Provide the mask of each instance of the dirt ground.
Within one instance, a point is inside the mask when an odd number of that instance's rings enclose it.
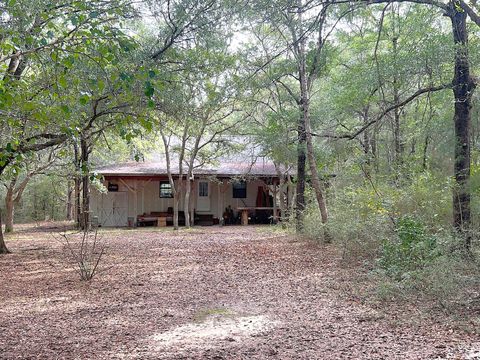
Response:
[[[50,233],[51,229],[29,227],[9,236],[7,242],[13,254],[0,257],[0,359],[480,359],[480,340],[473,335],[450,327],[442,318],[426,319],[413,309],[376,307],[355,296],[355,268],[347,269],[342,266],[339,254],[333,247],[293,238],[269,227],[208,227],[174,232],[170,229],[104,230],[100,235],[108,248],[100,267],[102,271],[90,282],[82,282],[66,259],[61,243]]]

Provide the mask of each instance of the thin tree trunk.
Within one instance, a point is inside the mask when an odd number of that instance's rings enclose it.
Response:
[[[370,133],[369,129],[366,129],[363,134],[363,145],[362,143],[365,159],[365,168],[364,172],[367,179],[371,174],[371,170],[372,156],[371,152],[373,152],[373,144],[372,146],[373,141],[370,137]],[[361,115],[364,125],[365,125],[369,122],[368,111],[369,113],[369,108],[367,105]]]
[[[371,143],[370,141],[371,147],[371,152],[373,160],[373,168],[375,172],[375,174],[378,174],[379,170],[378,151],[377,140],[379,129],[379,127],[377,123],[374,126],[373,133],[371,137]]]
[[[468,252],[471,246],[471,236],[470,232],[471,222],[471,210],[470,201],[471,199],[469,186],[470,174],[470,138],[471,116],[471,100],[475,86],[475,84],[470,74],[470,68],[468,50],[468,37],[466,20],[467,16],[466,12],[458,8],[456,3],[450,2],[450,16],[452,23],[454,42],[456,46],[455,61],[455,67],[453,83],[453,91],[455,99],[454,125],[455,129],[455,138],[454,171],[455,187],[453,195],[453,226],[464,236],[463,245]]]
[[[13,232],[14,228],[13,229],[14,208],[15,208],[13,199],[8,193],[5,199],[5,210],[6,214],[5,219],[5,233],[8,233]]]
[[[14,199],[14,193],[16,181],[15,177],[10,183],[5,196],[5,233],[13,232],[14,206],[15,208]]]
[[[174,230],[178,230],[179,228],[179,209],[180,197],[180,193],[181,192],[177,191],[180,179],[179,181],[178,179],[177,183],[178,184],[174,186],[175,190],[173,193],[174,198],[173,215],[173,224]]]
[[[296,209],[297,188],[298,187],[294,186],[293,182],[290,176],[288,178],[288,183],[289,195],[288,193],[289,201],[288,207],[289,217],[291,213],[292,214],[293,214],[295,207]]]
[[[17,187],[18,178],[17,174],[11,181],[8,187],[5,199],[6,216],[5,231],[6,233],[13,232],[14,228],[14,220],[15,208],[20,202],[24,192],[29,182],[33,176],[37,174],[39,170],[46,168],[46,166],[34,171],[26,174],[25,178],[24,178]]]
[[[72,187],[71,181],[68,181],[67,188],[67,194],[66,213],[66,219],[69,221],[73,220],[73,203],[72,205],[73,199],[73,191],[74,191]]]
[[[429,143],[430,139],[430,136],[427,134],[425,138],[423,150],[422,163],[422,170],[425,171],[427,170],[428,150]]]
[[[328,219],[328,213],[327,209],[326,200],[323,192],[316,165],[316,162],[314,154],[314,150],[312,142],[312,138],[310,134],[309,120],[307,120],[307,154],[312,180],[312,185],[314,189],[321,216],[321,221],[324,226],[324,239],[327,243],[331,241],[331,236],[328,229],[327,225]]]
[[[0,213],[0,254],[6,254],[10,253],[5,243],[4,238],[2,226],[2,221],[1,210]]]
[[[81,163],[79,151],[77,143],[74,143],[74,150],[75,172],[74,183],[75,205],[75,219],[77,228],[80,228],[82,223],[81,218]]]
[[[175,231],[179,229],[179,210],[180,196],[182,187],[183,177],[183,163],[185,147],[186,140],[188,127],[185,127],[182,138],[182,145],[180,153],[178,162],[179,166],[179,173],[176,184],[174,180],[171,169],[170,146],[170,137],[167,138],[164,132],[160,130],[161,135],[164,146],[166,163],[167,167],[167,172],[170,184],[173,192],[174,199],[173,204],[174,202],[173,226]]]
[[[306,156],[306,135],[304,117],[299,115],[299,119],[297,125],[297,130],[298,134],[297,139],[297,174],[296,197],[296,229],[297,233],[302,233],[304,230],[304,220],[305,202],[305,198]]]
[[[318,206],[320,211],[322,224],[324,224],[324,238],[326,242],[330,241],[330,236],[326,225],[328,221],[328,215],[327,208],[320,181],[317,168],[312,140],[309,107],[309,91],[307,82],[306,59],[305,39],[301,39],[299,47],[299,78],[300,82],[301,110],[302,125],[304,133],[306,148],[306,152],[311,176],[312,186],[314,189]]]
[[[178,220],[178,208],[180,204],[180,195],[179,193],[175,191],[173,195],[173,230],[177,230],[179,229]]]
[[[279,166],[275,162],[275,167],[277,175],[279,179],[278,193],[279,203],[278,202],[279,208],[280,216],[279,220],[281,221],[285,216],[285,191],[284,193],[285,187],[285,179],[284,175],[281,171]]]
[[[394,111],[394,124],[393,128],[394,146],[395,178],[398,178],[403,159],[404,146],[402,138],[400,121],[401,113],[400,109],[397,107]],[[394,63],[393,86],[393,90],[394,104],[396,105],[400,103],[399,84],[398,75],[396,71],[397,67],[398,39],[395,34],[392,41],[393,49]]]
[[[187,175],[185,191],[184,206],[185,221],[185,225],[186,229],[191,227],[190,214],[190,205],[191,185],[191,171],[189,170]]]
[[[82,228],[86,230],[90,228],[90,206],[89,175],[88,169],[89,153],[88,144],[86,139],[82,137],[81,142],[81,154],[82,186],[82,207],[81,205],[82,213]]]

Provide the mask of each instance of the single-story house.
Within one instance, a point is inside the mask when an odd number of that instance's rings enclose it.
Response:
[[[191,182],[190,209],[184,209],[184,191],[180,194],[179,215],[180,226],[184,221],[185,211],[189,211],[196,224],[204,225],[238,223],[244,224],[276,221],[279,216],[278,196],[279,180],[273,161],[258,158],[256,161],[223,161],[217,166],[200,166],[194,170]],[[111,227],[152,225],[163,226],[173,224],[173,195],[165,162],[134,162],[97,168],[95,172],[102,177],[106,191],[92,189],[90,210],[91,218],[101,226],[111,226]],[[170,170],[176,184],[187,181],[184,174],[180,180],[178,168]]]

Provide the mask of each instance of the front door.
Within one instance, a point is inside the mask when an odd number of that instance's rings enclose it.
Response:
[[[197,196],[197,208],[196,210],[200,212],[206,212],[211,210],[210,198],[210,194],[211,190],[210,187],[210,183],[207,181],[199,181],[198,183]]]
[[[99,221],[99,225],[107,227],[116,227],[127,226],[128,222],[127,207],[127,192],[109,192],[102,195],[102,207],[100,212]]]

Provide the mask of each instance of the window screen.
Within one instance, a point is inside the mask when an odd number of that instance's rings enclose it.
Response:
[[[237,181],[239,182],[235,182],[232,184],[233,192],[233,198],[246,198],[247,196],[247,185],[245,181]]]
[[[171,185],[169,182],[170,181],[161,181],[160,184],[160,191],[159,189],[160,198],[173,198],[173,193]]]
[[[199,182],[199,196],[202,197],[207,197],[209,196],[208,191],[208,182]]]

